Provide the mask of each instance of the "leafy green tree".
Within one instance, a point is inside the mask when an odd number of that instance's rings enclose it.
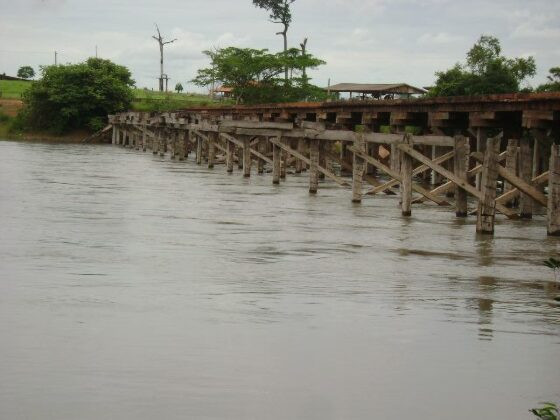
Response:
[[[125,67],[115,64],[108,60],[96,58],[90,58],[85,63],[41,67],[42,77],[31,86],[24,94],[24,102],[25,106],[20,117],[25,128],[48,130],[59,133],[72,129],[89,127],[94,130],[100,129],[105,122],[108,114],[126,110],[130,108],[132,102],[134,81],[132,80],[130,71]]]
[[[34,69],[30,66],[23,66],[19,68],[17,73],[17,77],[25,79],[30,79],[34,77],[35,73]]]
[[[182,85],[181,83],[177,83],[175,87],[175,91],[178,93],[180,93],[184,90]]]
[[[218,82],[233,89],[233,94],[237,102],[254,103],[294,101],[317,98],[322,92],[317,88],[311,85],[308,77],[302,77],[304,69],[313,69],[325,63],[321,60],[316,58],[309,54],[302,55],[299,49],[289,49],[288,51],[274,54],[265,49],[258,49],[229,47],[212,51],[203,51],[211,60],[211,66],[198,70],[197,77],[191,81],[198,86],[208,86]],[[287,67],[294,77],[286,81],[280,77]]]
[[[284,43],[284,52],[288,52],[288,46],[287,33],[292,21],[291,4],[295,2],[295,0],[253,0],[253,4],[257,7],[269,11],[270,15],[269,16],[270,20],[274,23],[283,25],[283,30],[277,33],[277,35],[282,35]],[[285,68],[285,80],[288,80],[289,69]]]
[[[539,86],[535,91],[542,92],[553,92],[560,91],[560,67],[554,67],[549,70],[549,75],[547,76],[548,82]]]
[[[533,57],[523,58],[508,58],[501,55],[501,48],[499,40],[495,37],[483,35],[468,52],[465,66],[458,63],[449,70],[436,73],[436,84],[430,91],[430,96],[449,96],[476,95],[498,93],[511,93],[519,91],[521,83],[527,78],[536,75],[536,65]]]

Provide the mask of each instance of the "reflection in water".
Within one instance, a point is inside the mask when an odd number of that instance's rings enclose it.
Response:
[[[0,143],[0,418],[117,419],[232,419],[265,418],[345,419],[526,418],[527,409],[544,400],[555,400],[560,378],[551,367],[558,365],[560,307],[542,258],[558,252],[559,241],[547,238],[542,216],[526,223],[498,222],[495,238],[474,236],[474,218],[458,220],[451,209],[428,204],[414,207],[412,218],[401,218],[397,196],[369,196],[359,207],[350,203],[348,192],[326,181],[316,197],[308,194],[307,175],[292,176],[273,189],[269,175],[244,179],[238,172],[229,176],[220,165],[213,170],[188,162],[174,162],[149,154],[103,146]]]

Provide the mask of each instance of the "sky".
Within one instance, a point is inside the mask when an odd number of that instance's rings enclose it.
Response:
[[[493,35],[500,39],[504,55],[509,57],[534,56],[537,64],[537,76],[528,82],[532,87],[544,82],[549,68],[560,65],[560,0],[296,0],[293,6],[293,22],[288,34],[290,46],[298,46],[307,36],[309,52],[328,63],[310,74],[314,83],[320,86],[345,82],[366,83],[391,83],[404,82],[419,87],[433,85],[435,72],[447,69],[458,62],[464,62],[466,53],[482,34]],[[95,54],[96,45],[100,57],[110,59],[129,68],[138,87],[156,88],[159,74],[159,46],[153,38],[157,22],[165,39],[178,39],[165,48],[165,71],[170,78],[171,87],[180,81],[187,91],[201,91],[188,82],[196,75],[197,69],[207,66],[208,61],[201,51],[211,48],[231,46],[261,48],[277,51],[282,50],[282,38],[274,34],[282,28],[268,21],[268,13],[253,6],[250,0],[0,0],[0,73],[15,75],[19,66],[30,65],[37,69],[39,65],[52,64],[57,50],[59,63],[80,62]]]

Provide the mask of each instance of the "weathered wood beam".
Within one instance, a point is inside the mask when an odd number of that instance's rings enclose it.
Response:
[[[374,158],[365,154],[362,154],[362,158],[367,162],[373,165],[380,170],[384,172],[391,177],[395,179],[399,182],[402,182],[402,178],[401,175]],[[435,202],[439,205],[449,205],[448,202],[432,194],[428,191],[415,183],[412,184],[412,189],[418,193],[424,196],[431,201]],[[354,153],[361,153],[352,147],[348,147],[349,150]]]
[[[387,190],[398,184],[399,182],[395,180],[391,180],[376,187],[370,190],[365,194],[370,195],[374,195]],[[449,152],[433,160],[433,163],[440,164],[454,157],[454,152]],[[431,169],[428,166],[423,164],[415,168],[412,173],[414,176]]]
[[[297,151],[286,145],[276,138],[277,139],[273,138],[268,140],[280,148],[296,158],[301,160],[305,162],[306,164],[311,165],[311,160]],[[351,185],[341,178],[330,172],[326,169],[318,165],[317,166],[317,170],[322,173],[328,178],[332,180],[338,184],[345,187],[349,187]]]
[[[543,206],[547,207],[547,199],[545,195],[540,191],[535,188],[527,182],[522,179],[511,173],[505,168],[501,165],[496,162],[497,169],[497,173],[503,178],[518,189],[523,193],[526,194],[534,200]],[[472,153],[472,155],[475,159],[479,161],[483,161],[484,157],[480,152]]]
[[[560,236],[560,147],[554,143],[551,148],[550,164],[549,162],[550,173],[548,189],[549,194],[548,198],[547,219],[547,232],[549,236]]]
[[[496,207],[496,193],[498,173],[498,157],[500,144],[499,139],[492,138],[488,138],[483,161],[483,167],[481,179],[481,188],[480,190],[481,198],[478,203],[478,209],[476,231],[483,234],[494,234],[494,227]]]
[[[400,144],[399,148],[410,155],[417,160],[427,165],[432,169],[437,172],[480,200],[482,199],[482,195],[476,188],[472,186],[465,180],[458,178],[451,172],[439,165],[433,163],[429,158],[418,152],[408,145]],[[517,214],[504,206],[496,204],[496,209],[509,218],[517,218]]]
[[[227,141],[234,143],[237,146],[241,148],[245,148],[245,143],[228,134],[224,133],[219,133],[219,135]],[[270,164],[272,164],[273,163],[271,159],[253,148],[249,145],[250,153],[259,158]]]

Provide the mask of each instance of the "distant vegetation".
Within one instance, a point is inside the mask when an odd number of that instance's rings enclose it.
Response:
[[[536,65],[533,57],[523,58],[508,58],[501,55],[501,46],[498,38],[483,35],[467,54],[466,64],[457,63],[454,67],[446,71],[436,72],[436,84],[429,92],[430,96],[452,96],[475,95],[499,93],[513,93],[521,90],[521,83],[527,78],[536,75]]]
[[[538,92],[547,92],[560,91],[560,67],[554,67],[549,70],[549,75],[547,76],[548,82],[539,86],[536,90]]]
[[[224,105],[233,103],[229,100],[218,101],[211,98],[207,95],[192,93],[179,93],[152,91],[145,89],[134,89],[134,97],[132,105],[132,109],[136,111],[165,111],[203,106]]]
[[[23,93],[24,107],[18,116],[17,121],[21,128],[36,130],[44,130],[60,134],[70,130],[88,127],[92,130],[98,130],[104,125],[108,114],[123,111],[130,109],[133,98],[132,88],[134,84],[129,70],[110,61],[96,58],[91,58],[83,63],[42,67],[42,78],[34,83]]]
[[[315,68],[326,63],[325,62],[308,54],[302,54],[299,49],[292,48],[285,52],[271,53],[266,49],[258,49],[229,47],[203,52],[210,58],[210,66],[199,70],[196,78],[191,81],[195,84],[204,87],[216,84],[221,84],[233,89],[233,96],[238,103],[256,103],[289,102],[307,100],[320,100],[326,98],[326,92],[309,83],[309,79],[306,75],[306,70]],[[282,75],[287,67],[290,77],[286,80]]]
[[[35,73],[34,69],[30,66],[23,66],[18,69],[17,76],[23,79],[30,79],[34,77]]]

